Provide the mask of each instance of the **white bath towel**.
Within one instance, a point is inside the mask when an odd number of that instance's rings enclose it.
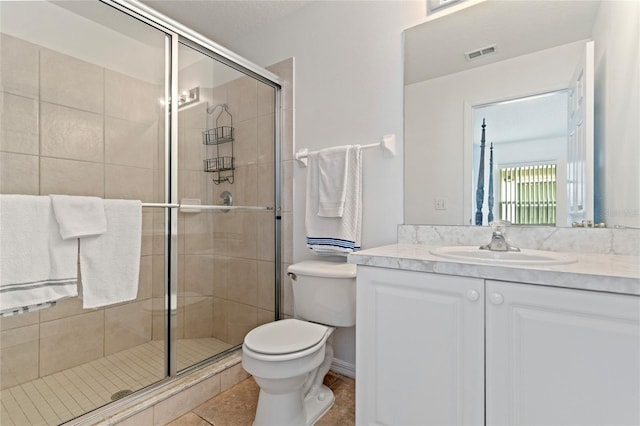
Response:
[[[103,200],[96,197],[57,195],[50,195],[55,216],[60,228],[60,234],[64,240],[72,238],[81,238],[87,236],[104,234],[107,230],[107,224],[104,211]]]
[[[348,157],[347,174],[344,209],[341,217],[323,217],[318,215],[319,199],[319,177],[318,152],[311,152],[308,156],[308,164],[306,194],[306,206],[305,223],[307,238],[307,247],[317,255],[340,255],[345,256],[349,253],[360,249],[361,239],[362,209],[362,187],[361,150],[359,146],[355,144],[352,148],[352,153]]]
[[[108,231],[102,235],[85,237],[80,240],[80,269],[82,288],[83,308],[94,308],[135,299],[137,297],[141,247],[142,209],[140,200],[104,200],[104,208]]]
[[[67,297],[77,296],[77,240],[62,240],[49,196],[11,195],[0,195],[0,311],[4,312],[19,308],[45,303]]]
[[[353,166],[353,162],[349,161],[349,157],[354,155],[355,150],[353,146],[342,146],[322,150],[318,152],[318,175],[319,181],[318,185],[319,197],[318,215],[324,217],[342,217],[344,213],[344,206],[347,189],[348,173],[353,172],[353,168],[349,169],[349,165]]]

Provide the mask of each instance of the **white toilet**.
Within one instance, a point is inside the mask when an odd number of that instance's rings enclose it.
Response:
[[[356,265],[314,260],[301,262],[288,267],[288,275],[293,279],[293,298],[296,319],[287,319],[262,325],[249,332],[244,339],[242,361],[244,369],[253,376],[260,388],[254,426],[264,426],[312,425],[333,405],[334,397],[332,391],[322,384],[324,377],[329,370],[333,359],[331,337],[335,327],[350,327],[355,325],[356,287]]]

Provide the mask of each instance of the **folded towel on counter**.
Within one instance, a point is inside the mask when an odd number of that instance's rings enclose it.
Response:
[[[344,213],[344,207],[347,190],[347,182],[354,177],[348,175],[356,172],[353,166],[354,162],[349,160],[350,155],[353,156],[355,150],[353,146],[341,146],[322,150],[318,152],[318,186],[319,198],[318,215],[324,217],[342,217]]]
[[[49,196],[11,195],[2,194],[0,198],[0,311],[5,312],[25,307],[49,302],[63,298],[77,296],[77,239],[62,240]]]
[[[85,237],[80,240],[80,269],[82,288],[83,308],[93,308],[132,300],[137,297],[141,248],[142,212],[141,202],[137,200],[104,200],[104,209],[108,232],[101,235]]]
[[[103,199],[95,197],[59,195],[50,195],[55,216],[60,228],[60,232],[62,239],[79,238],[87,236],[104,234],[107,230],[107,224],[104,210]]]
[[[360,249],[362,217],[362,187],[361,150],[359,145],[349,147],[344,207],[342,217],[323,217],[318,215],[319,207],[319,152],[309,152],[306,193],[306,204],[305,223],[307,238],[307,247],[314,253],[320,255],[340,255],[345,256],[349,253]]]

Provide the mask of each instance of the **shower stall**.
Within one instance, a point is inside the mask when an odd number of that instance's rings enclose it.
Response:
[[[250,329],[280,317],[280,218],[280,166],[281,80],[274,73],[264,70],[139,4],[119,0],[89,1],[0,1],[0,193],[34,195],[63,194],[143,201],[140,273],[136,300],[95,309],[83,309],[80,298],[57,299],[49,308],[0,317],[0,425],[62,424],[122,398],[135,398],[137,392],[187,374],[236,350]]]

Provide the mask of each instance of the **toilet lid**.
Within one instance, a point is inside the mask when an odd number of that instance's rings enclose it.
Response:
[[[318,324],[292,319],[286,319],[262,325],[254,329],[247,334],[244,340],[244,344],[253,351],[265,354],[284,354],[302,351],[319,343],[324,337],[329,329],[328,327]]]

